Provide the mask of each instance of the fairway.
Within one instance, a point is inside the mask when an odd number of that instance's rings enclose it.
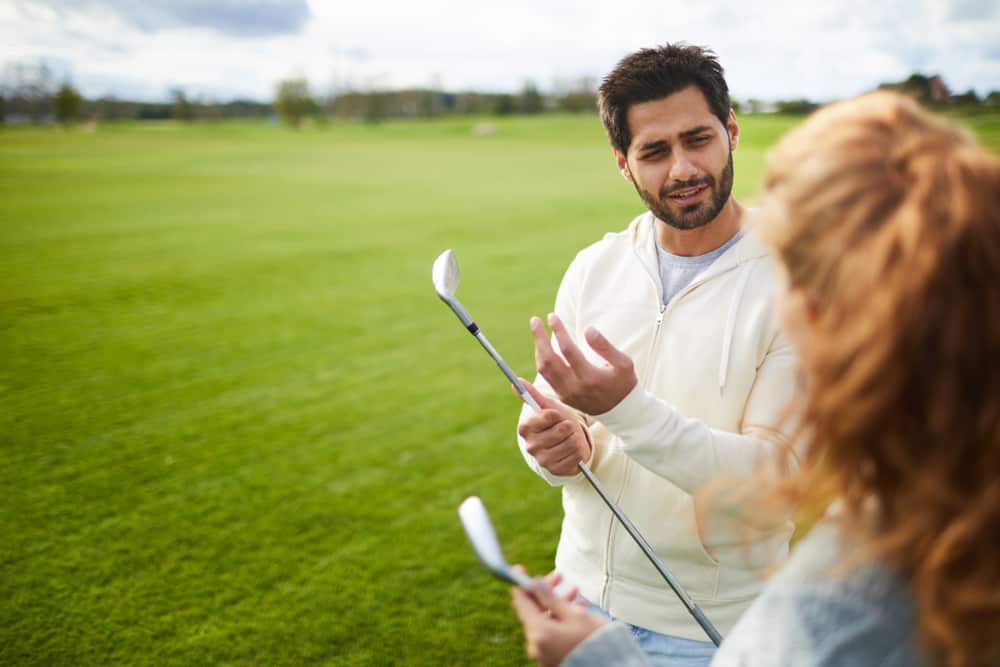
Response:
[[[94,132],[42,128],[0,129],[0,532],[0,664],[527,665],[507,588],[484,573],[466,543],[455,510],[466,496],[479,494],[490,512],[508,558],[539,574],[550,570],[561,520],[560,494],[529,471],[516,447],[513,430],[519,406],[499,371],[433,293],[430,264],[443,249],[454,248],[463,272],[459,297],[517,372],[533,375],[528,318],[549,312],[563,271],[577,250],[640,213],[639,199],[617,172],[597,117],[548,115],[497,119],[494,137],[473,132],[480,119],[333,125],[296,131],[265,124],[104,124]],[[744,117],[736,164],[736,196],[746,202],[759,187],[765,149],[798,118]],[[977,117],[974,128],[992,147],[1000,146],[1000,116]]]

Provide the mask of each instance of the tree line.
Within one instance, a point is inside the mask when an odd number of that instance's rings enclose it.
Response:
[[[68,80],[57,86],[51,71],[43,63],[30,66],[8,66],[0,86],[0,123],[73,123],[82,120],[173,120],[188,121],[236,118],[279,118],[291,127],[334,120],[352,120],[374,122],[397,118],[427,118],[445,115],[489,115],[538,114],[550,112],[593,113],[597,108],[595,79],[584,79],[556,84],[553,91],[543,92],[530,80],[516,93],[480,92],[448,92],[431,88],[409,88],[393,90],[343,90],[325,97],[315,96],[305,78],[291,78],[277,83],[273,101],[237,100],[223,103],[189,98],[183,89],[173,89],[167,102],[145,102],[124,100],[108,96],[87,100]],[[940,76],[915,73],[903,81],[878,86],[900,91],[931,107],[975,110],[1000,107],[1000,92],[995,91],[981,98],[972,90],[954,95]],[[792,114],[808,114],[820,105],[805,99],[766,102],[752,99],[733,107],[753,113],[774,112]]]

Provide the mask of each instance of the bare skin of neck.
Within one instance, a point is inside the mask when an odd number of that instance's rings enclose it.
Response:
[[[671,254],[682,256],[699,256],[717,249],[733,236],[742,226],[746,209],[731,196],[718,215],[710,222],[698,228],[690,230],[680,230],[670,226],[657,218],[656,223],[656,235],[659,246]]]

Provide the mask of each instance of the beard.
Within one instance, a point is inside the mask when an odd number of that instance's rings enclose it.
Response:
[[[708,175],[683,182],[676,182],[662,188],[658,196],[640,188],[633,182],[637,192],[650,211],[661,221],[678,230],[691,230],[706,225],[717,217],[730,197],[733,185],[733,158],[731,150],[727,163],[717,180],[714,176]],[[679,213],[672,212],[666,200],[671,193],[682,189],[705,186],[710,189],[711,196],[707,202],[702,202],[682,208]]]

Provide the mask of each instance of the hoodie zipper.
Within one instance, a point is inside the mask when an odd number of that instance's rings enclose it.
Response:
[[[659,284],[658,276],[654,278],[650,276],[655,288],[658,311],[655,321],[653,336],[650,343],[645,366],[645,372],[640,382],[643,389],[647,389],[651,378],[656,345],[661,327],[667,308],[662,302],[662,290]],[[605,549],[605,560],[604,585],[602,590],[600,606],[607,610],[609,606],[609,589],[611,581],[612,556],[618,530],[618,526],[613,517],[609,526]],[[622,483],[615,498],[615,503],[620,506],[621,501],[628,484],[631,462],[630,457],[625,457],[623,469]]]
[[[658,271],[652,272],[637,250],[633,248],[635,254],[654,287],[658,311],[646,361],[645,373],[640,383],[644,389],[648,390],[655,358],[656,346],[663,321],[668,311],[689,293],[699,286],[734,269],[738,268],[744,264],[744,259],[738,259],[734,265],[716,273],[709,272],[691,283],[673,297],[666,306],[662,301],[662,288]],[[612,555],[618,531],[618,526],[613,517],[608,529],[605,549],[604,572],[604,584],[602,589],[600,605],[604,610],[609,608],[609,590],[611,581]],[[624,460],[622,483],[614,501],[620,506],[624,492],[627,487],[632,460],[626,456]]]

